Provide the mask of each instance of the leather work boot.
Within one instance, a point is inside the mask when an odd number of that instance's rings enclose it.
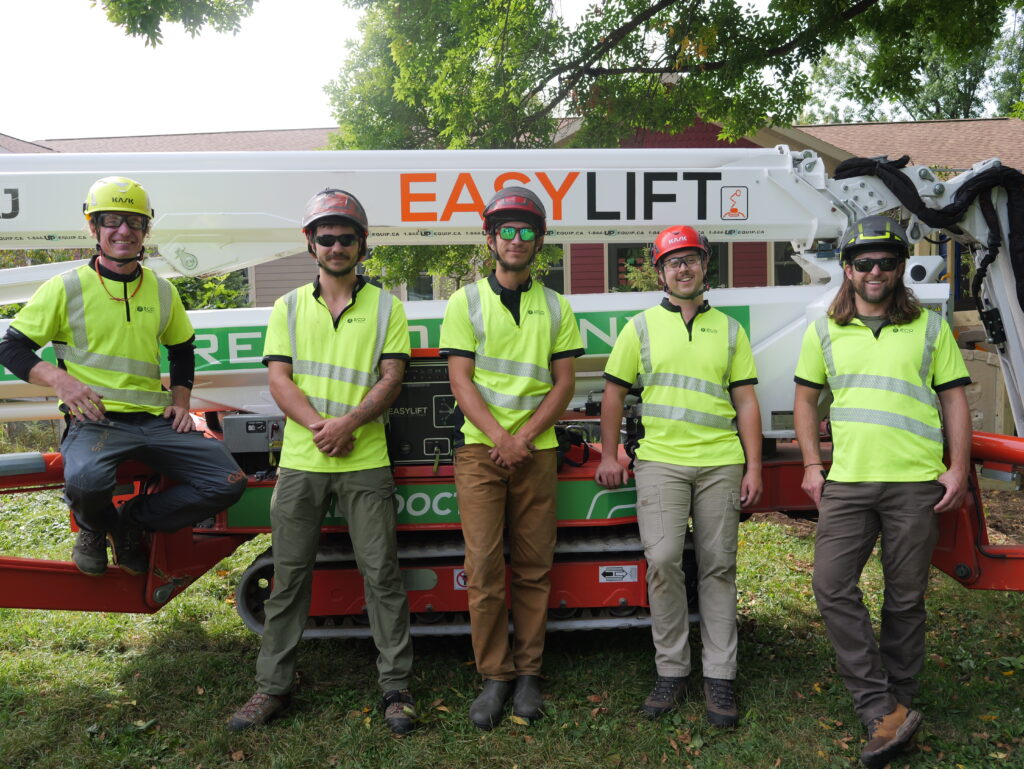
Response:
[[[513,715],[529,721],[537,719],[544,715],[544,704],[540,689],[540,677],[532,675],[522,675],[517,677],[513,697]]]
[[[738,723],[738,712],[733,681],[728,679],[704,678],[704,688],[708,720],[713,726],[722,727],[735,727]]]
[[[478,728],[489,731],[494,728],[503,716],[504,706],[509,696],[512,686],[511,682],[492,679],[488,679],[484,681],[482,692],[475,699],[469,708],[469,716],[471,720]]]
[[[230,731],[242,731],[254,727],[263,725],[276,718],[285,714],[290,706],[290,696],[284,695],[279,696],[257,692],[232,716],[227,726]]]
[[[381,708],[384,712],[384,719],[391,732],[397,735],[405,735],[414,729],[417,716],[414,699],[408,689],[401,690],[391,690],[384,693],[381,703]]]
[[[148,556],[146,544],[143,535],[143,528],[131,517],[127,503],[120,508],[115,528],[107,536],[110,543],[113,562],[123,571],[134,576],[146,573],[148,569]]]
[[[671,677],[659,675],[650,694],[646,698],[641,706],[641,711],[651,718],[655,718],[674,709],[679,701],[685,698],[688,686],[688,677]]]
[[[901,704],[897,704],[895,709],[889,714],[874,719],[867,726],[868,740],[860,756],[861,762],[869,769],[881,769],[910,744],[922,721],[922,714]]]
[[[91,576],[100,576],[106,573],[107,565],[106,539],[103,534],[83,529],[79,529],[72,552],[72,560],[81,573]]]

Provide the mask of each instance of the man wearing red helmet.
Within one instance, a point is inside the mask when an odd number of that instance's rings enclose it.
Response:
[[[543,702],[539,687],[556,528],[556,441],[553,427],[574,394],[576,357],[583,353],[581,337],[567,300],[531,278],[531,266],[542,245],[546,226],[546,209],[534,193],[522,187],[505,187],[493,196],[483,212],[487,244],[495,259],[494,273],[459,290],[448,302],[441,332],[441,350],[448,358],[450,385],[465,419],[455,457],[455,478],[463,534],[472,640],[477,667],[484,680],[483,690],[471,705],[469,716],[478,728],[490,730],[501,720],[507,698],[512,695],[514,715],[529,721],[542,716]],[[509,646],[502,530],[507,523],[511,573],[511,599],[514,642]]]
[[[365,281],[354,269],[367,253],[368,218],[358,199],[343,190],[326,189],[309,200],[302,223],[308,249],[318,265],[317,279],[277,300],[269,320],[263,362],[268,367],[270,392],[287,418],[278,475],[271,506],[274,565],[274,589],[265,607],[265,628],[257,665],[257,693],[229,720],[229,729],[237,731],[263,724],[288,710],[293,683],[297,649],[309,613],[312,577],[323,519],[333,499],[345,519],[364,586],[369,623],[378,652],[377,669],[385,721],[393,733],[404,734],[414,727],[414,701],[409,690],[413,657],[407,600],[397,559],[395,490],[381,417],[399,393],[410,348],[406,316],[399,300]]]
[[[671,710],[686,694],[691,670],[686,586],[681,566],[689,518],[693,518],[693,540],[697,559],[704,690],[709,721],[715,726],[734,726],[739,722],[734,690],[737,650],[735,573],[740,508],[757,504],[762,493],[760,412],[755,392],[756,372],[748,336],[737,320],[709,306],[704,297],[710,249],[706,238],[690,226],[674,226],[658,234],[652,250],[652,261],[667,295],[659,305],[633,317],[617,339],[606,366],[601,425],[603,453],[595,481],[611,489],[627,483],[629,473],[616,458],[626,394],[635,387],[642,387],[642,402],[633,408],[640,419],[634,446],[638,522],[648,564],[647,577],[657,673],[656,683],[640,709],[653,718]]]

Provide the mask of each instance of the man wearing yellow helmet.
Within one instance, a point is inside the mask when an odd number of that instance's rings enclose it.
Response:
[[[60,447],[64,462],[65,498],[80,528],[71,558],[83,573],[99,577],[107,571],[107,538],[117,566],[134,575],[148,569],[143,530],[174,531],[202,520],[236,502],[244,490],[247,478],[221,444],[196,433],[188,410],[194,371],[194,332],[175,287],[140,264],[153,212],[146,189],[126,177],[105,177],[91,185],[83,210],[98,251],[88,264],[49,279],[19,312],[0,345],[0,363],[23,380],[55,390],[68,427]],[[118,510],[112,503],[117,465],[129,458],[141,460],[178,483],[162,492],[135,497]],[[170,391],[165,390],[160,377],[160,344],[167,348],[170,367]],[[52,341],[58,365],[41,360],[35,351]]]

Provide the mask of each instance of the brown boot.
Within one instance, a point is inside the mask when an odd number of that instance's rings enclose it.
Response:
[[[861,762],[869,769],[881,769],[910,744],[922,720],[921,712],[910,710],[902,704],[897,704],[895,709],[889,714],[874,719],[868,725],[868,741],[860,756]]]

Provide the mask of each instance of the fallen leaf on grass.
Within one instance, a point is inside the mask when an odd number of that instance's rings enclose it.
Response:
[[[529,726],[530,722],[526,719],[520,716],[514,714],[511,715],[509,720],[513,723],[522,726]]]
[[[592,703],[601,703],[602,699],[601,695],[597,694],[588,695],[587,700]]]
[[[592,718],[609,713],[609,709],[606,707],[596,707],[591,710],[590,714]]]
[[[985,714],[979,716],[979,719],[985,721],[994,721],[998,719],[998,714]]]
[[[776,769],[781,766],[781,757],[777,757],[773,765]]]
[[[534,736],[528,735],[524,735],[524,741],[528,744],[532,744],[535,740]]]
[[[443,705],[438,705],[435,709],[442,712],[448,713],[451,711],[450,710],[447,706]]]
[[[196,694],[200,696],[205,695],[206,691],[204,687],[200,686],[197,686],[195,690]]]
[[[237,750],[230,753],[230,757],[231,761],[236,762],[241,762],[245,760],[246,756],[243,750]]]
[[[363,720],[363,724],[365,728],[369,729],[371,725],[371,720],[372,720],[370,716],[366,716]]]
[[[136,730],[141,731],[145,731],[157,724],[157,719],[154,718],[147,721],[139,720],[133,722],[132,725]]]
[[[672,748],[676,754],[679,754],[679,749],[678,745],[674,739],[670,738],[669,739],[669,743]]]

